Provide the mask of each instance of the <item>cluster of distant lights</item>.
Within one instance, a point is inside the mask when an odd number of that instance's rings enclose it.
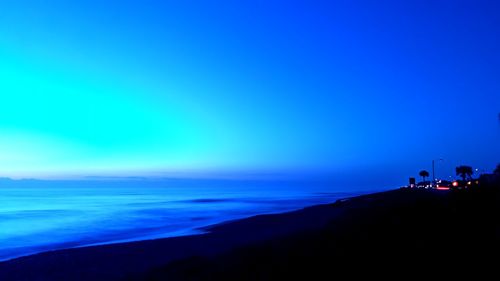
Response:
[[[449,186],[443,185],[441,186],[438,184],[442,183],[442,180],[441,180],[437,183],[436,188],[438,190],[449,190],[450,188]],[[451,185],[456,188],[460,187],[459,186],[459,182],[457,181],[453,181]],[[467,188],[473,184],[473,182],[472,181],[468,181],[465,186],[462,187]],[[475,184],[479,184],[479,180],[478,182],[476,179]]]
[[[460,186],[460,185],[459,181],[455,180],[451,182],[451,186],[458,189],[461,188],[467,188],[473,185],[473,183],[477,185],[479,184],[479,181],[477,180],[473,182],[474,181],[469,181],[465,184],[467,185]],[[449,190],[452,188],[443,182],[443,180],[440,180],[436,182],[436,186],[435,189],[440,190]],[[427,188],[432,188],[432,185],[428,185],[424,187]],[[413,184],[411,184],[410,187],[412,188],[417,187]],[[480,171],[476,167],[475,171],[476,173]]]
[[[452,187],[455,188],[459,189],[460,188],[467,188],[473,185],[474,184],[478,185],[479,183],[479,181],[478,180],[472,181],[467,181],[465,185],[461,186],[460,187],[460,182],[456,180],[452,182],[451,183],[451,187],[450,186],[446,183],[442,181],[444,180],[440,180],[436,182],[435,190],[450,190],[451,188]],[[429,188],[433,188],[434,187],[430,184],[427,185],[423,187],[427,189]],[[413,188],[418,187],[414,184],[412,184],[411,183],[410,188]]]

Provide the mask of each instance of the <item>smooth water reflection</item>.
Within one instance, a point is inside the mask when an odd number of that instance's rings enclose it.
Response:
[[[331,202],[339,198],[360,194],[361,192],[346,193],[327,184],[313,182],[209,180],[159,180],[121,181],[20,181],[1,180],[0,187],[0,261],[43,251],[98,244],[102,244],[201,233],[198,228],[224,221],[236,219],[258,214],[283,212],[315,204]]]

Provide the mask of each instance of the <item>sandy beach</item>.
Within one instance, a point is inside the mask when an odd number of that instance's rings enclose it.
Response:
[[[260,280],[289,280],[300,276],[304,279],[321,280],[325,274],[343,274],[347,268],[370,268],[373,274],[394,275],[394,266],[404,270],[418,269],[419,274],[433,270],[446,274],[456,274],[478,270],[477,275],[492,272],[490,255],[498,252],[499,222],[496,214],[498,203],[498,187],[484,190],[472,190],[452,192],[444,191],[402,189],[350,198],[328,204],[315,206],[292,212],[274,215],[262,215],[212,226],[207,234],[72,249],[41,253],[0,263],[0,281],[40,280]],[[362,271],[350,271],[350,275],[361,275]]]

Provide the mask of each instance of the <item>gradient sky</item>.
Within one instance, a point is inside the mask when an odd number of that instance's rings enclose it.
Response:
[[[357,177],[361,174],[376,175],[402,182],[422,169],[430,169],[431,159],[444,158],[437,166],[439,173],[450,175],[457,164],[467,164],[490,171],[500,159],[500,32],[500,1],[143,1],[34,1],[7,0],[0,2],[0,175],[14,177],[104,174],[135,174],[205,171],[320,171]]]

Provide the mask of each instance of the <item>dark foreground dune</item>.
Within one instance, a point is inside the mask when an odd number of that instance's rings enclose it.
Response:
[[[491,186],[481,189],[454,192],[404,189],[362,196],[326,205],[316,206],[285,214],[258,216],[212,227],[209,234],[48,252],[0,263],[0,281],[38,280],[276,280],[331,280],[359,276],[409,278],[417,276],[431,278],[440,275],[446,277],[459,277],[470,276],[476,279],[490,275],[490,281],[498,278],[498,266],[500,226],[498,187]]]

